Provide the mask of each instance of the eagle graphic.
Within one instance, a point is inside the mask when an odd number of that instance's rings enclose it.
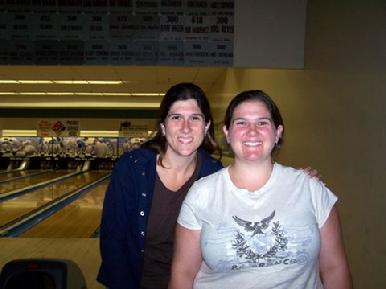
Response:
[[[275,211],[273,211],[270,216],[269,216],[265,218],[260,221],[254,222],[244,220],[236,216],[232,217],[237,224],[245,229],[246,231],[253,232],[251,236],[252,237],[256,235],[257,234],[263,234],[263,230],[265,230],[269,225],[270,221],[274,218],[275,214]]]

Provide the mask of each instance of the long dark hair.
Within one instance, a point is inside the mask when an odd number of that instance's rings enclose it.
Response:
[[[180,101],[193,99],[197,101],[198,106],[205,117],[205,122],[207,125],[210,121],[210,124],[204,138],[203,142],[200,147],[204,148],[209,154],[216,152],[221,156],[221,150],[214,137],[214,125],[209,102],[203,90],[198,86],[192,83],[180,83],[173,86],[167,91],[162,100],[160,106],[160,112],[156,134],[153,138],[141,145],[141,147],[149,148],[156,151],[159,155],[159,163],[162,164],[162,160],[167,148],[167,141],[159,125],[164,122],[168,114],[171,107],[175,102]]]

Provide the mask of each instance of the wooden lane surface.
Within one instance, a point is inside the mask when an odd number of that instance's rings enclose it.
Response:
[[[28,186],[33,185],[49,180],[66,175],[67,174],[71,173],[71,171],[69,170],[59,170],[55,171],[50,171],[49,173],[40,175],[32,176],[29,178],[21,179],[6,183],[0,184],[0,194],[2,193],[6,193],[14,190],[18,190]]]
[[[86,172],[82,174],[74,176],[58,183],[52,184],[34,191],[32,191],[21,196],[0,203],[0,226],[5,224],[51,201],[65,194],[78,189],[100,178],[109,172],[91,171],[93,172]]]
[[[4,264],[14,259],[35,258],[52,258],[69,259],[77,263],[86,279],[88,289],[102,289],[105,287],[95,281],[100,264],[99,247],[99,243],[98,239],[86,238],[61,238],[57,239],[53,238],[0,238],[0,268],[4,267]]]
[[[0,176],[0,181],[5,181],[9,179],[15,178],[17,177],[26,176],[39,172],[39,170],[22,170],[24,171],[9,172],[5,173],[1,173]]]
[[[101,215],[104,195],[109,181],[107,180],[88,192],[83,196],[60,210],[45,220],[35,226],[18,237],[37,238],[89,238],[99,226]]]

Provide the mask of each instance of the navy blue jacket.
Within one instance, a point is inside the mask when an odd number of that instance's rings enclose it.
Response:
[[[122,156],[115,165],[110,183],[105,196],[103,207],[102,219],[100,233],[100,249],[102,261],[97,280],[106,286],[111,289],[139,289],[142,273],[144,253],[145,237],[148,218],[151,207],[156,173],[156,153],[151,150],[142,148],[127,153]],[[217,171],[222,168],[221,163],[213,158],[204,150],[200,148],[199,152],[202,160],[198,178],[206,176]]]

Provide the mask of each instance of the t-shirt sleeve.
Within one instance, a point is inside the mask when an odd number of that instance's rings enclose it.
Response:
[[[311,179],[310,182],[312,200],[313,206],[315,212],[316,220],[320,229],[324,224],[328,218],[331,211],[333,207],[337,201],[337,196],[321,182],[313,179]]]
[[[180,225],[188,229],[193,230],[201,230],[201,224],[202,224],[197,214],[198,201],[197,194],[197,186],[193,185],[191,189],[189,191],[181,207],[180,213],[176,222]]]

